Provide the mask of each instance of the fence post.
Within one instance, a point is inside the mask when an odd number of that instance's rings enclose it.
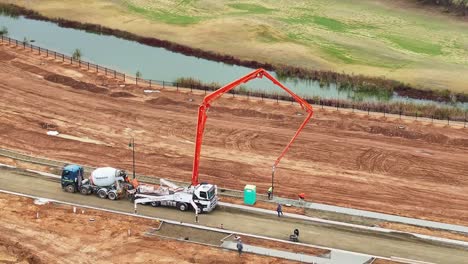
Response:
[[[107,68],[105,68],[105,76],[107,76]]]
[[[98,65],[96,63],[96,72],[98,73],[99,72],[98,69]]]
[[[178,83],[176,83],[176,87],[177,93],[179,91],[179,87]]]
[[[64,62],[64,54],[62,54],[62,62]]]
[[[205,85],[204,88],[204,92],[206,96],[207,91],[207,87]]]
[[[399,118],[401,121],[402,112],[401,108],[399,111]]]
[[[447,124],[450,125],[450,116],[448,114],[447,119]]]
[[[87,64],[87,66],[88,72],[90,68],[89,63],[88,61]]]
[[[25,49],[26,45],[26,41],[23,41],[23,49]]]
[[[73,59],[74,58],[70,57],[70,62],[73,66]]]
[[[57,55],[55,51],[54,52],[54,59],[56,59],[56,55]]]
[[[277,103],[279,103],[279,95],[277,93],[276,100],[277,98]]]
[[[151,89],[152,80],[150,78],[149,82],[149,86]]]
[[[418,112],[416,110],[415,114],[415,118],[417,121],[418,117]]]
[[[123,79],[125,83],[126,76],[127,75],[123,74]]]
[[[464,128],[466,128],[467,118],[467,111],[465,111],[464,125]]]
[[[114,80],[116,77],[116,71],[114,69]]]
[[[193,86],[194,85],[190,84],[190,89],[191,93],[193,90]]]

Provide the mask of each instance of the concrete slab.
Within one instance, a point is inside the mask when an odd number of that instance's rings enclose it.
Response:
[[[451,231],[467,233],[468,235],[468,227],[466,226],[449,224],[438,222],[400,216],[381,213],[349,208],[342,207],[310,202],[278,197],[274,197],[274,198],[271,202],[279,203],[284,204],[290,204],[297,207],[303,207],[317,210],[333,212],[351,215],[356,216],[360,216],[393,222],[401,223],[418,226],[433,228]]]
[[[332,251],[329,257],[321,257],[279,250],[243,244],[243,251],[245,252],[275,257],[306,263],[323,264],[362,264],[372,259],[371,257],[346,253],[344,252],[336,252]],[[232,241],[224,241],[221,245],[221,247],[228,249],[237,251],[237,246],[236,242]]]

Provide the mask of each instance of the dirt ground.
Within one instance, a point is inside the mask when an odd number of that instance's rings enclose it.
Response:
[[[152,220],[143,219],[112,214],[99,211],[85,209],[83,214],[79,207],[75,215],[71,206],[51,204],[39,205],[34,204],[32,199],[22,197],[0,194],[0,207],[3,213],[0,223],[0,263],[176,263],[291,263],[286,261],[278,259],[249,254],[245,254],[240,258],[233,252],[207,246],[154,237],[144,236],[145,231],[152,227],[158,227],[159,223]],[[35,216],[39,211],[39,219]]]
[[[34,155],[95,166],[113,166],[131,170],[132,158],[128,143],[135,136],[137,173],[173,179],[189,181],[191,176],[198,105],[204,95],[164,90],[146,95],[142,88],[127,84],[123,87],[113,80],[44,57],[32,56],[30,52],[1,46],[0,51],[0,129],[1,147],[17,150]],[[276,195],[296,198],[298,193],[304,192],[310,201],[459,224],[468,224],[468,180],[465,176],[468,170],[468,130],[381,117],[370,117],[326,110],[316,109],[315,117],[306,127],[278,167],[275,175]],[[234,98],[229,94],[214,103],[209,112],[202,150],[200,180],[213,183],[224,188],[242,189],[246,183],[257,185],[257,192],[265,193],[271,182],[271,166],[303,119],[297,105],[272,103]],[[58,130],[62,136],[56,137],[46,135],[47,130]]]

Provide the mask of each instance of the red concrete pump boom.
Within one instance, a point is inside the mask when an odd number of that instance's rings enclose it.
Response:
[[[195,151],[193,167],[192,182],[192,186],[195,186],[199,184],[198,178],[199,174],[199,162],[204,131],[207,118],[206,112],[209,108],[211,103],[225,93],[233,89],[237,86],[253,79],[265,77],[284,90],[293,97],[308,114],[303,122],[290,141],[273,164],[273,170],[272,172],[273,176],[277,165],[288,150],[290,146],[313,115],[313,108],[303,99],[295,94],[272,76],[264,69],[258,69],[241,78],[228,84],[213,92],[207,95],[199,107],[198,116],[198,123],[197,127]],[[272,179],[272,185],[273,183],[273,178]]]

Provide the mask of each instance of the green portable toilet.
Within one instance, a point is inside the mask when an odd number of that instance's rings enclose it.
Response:
[[[254,205],[256,201],[256,186],[254,185],[246,185],[244,189],[244,203],[248,205]]]

